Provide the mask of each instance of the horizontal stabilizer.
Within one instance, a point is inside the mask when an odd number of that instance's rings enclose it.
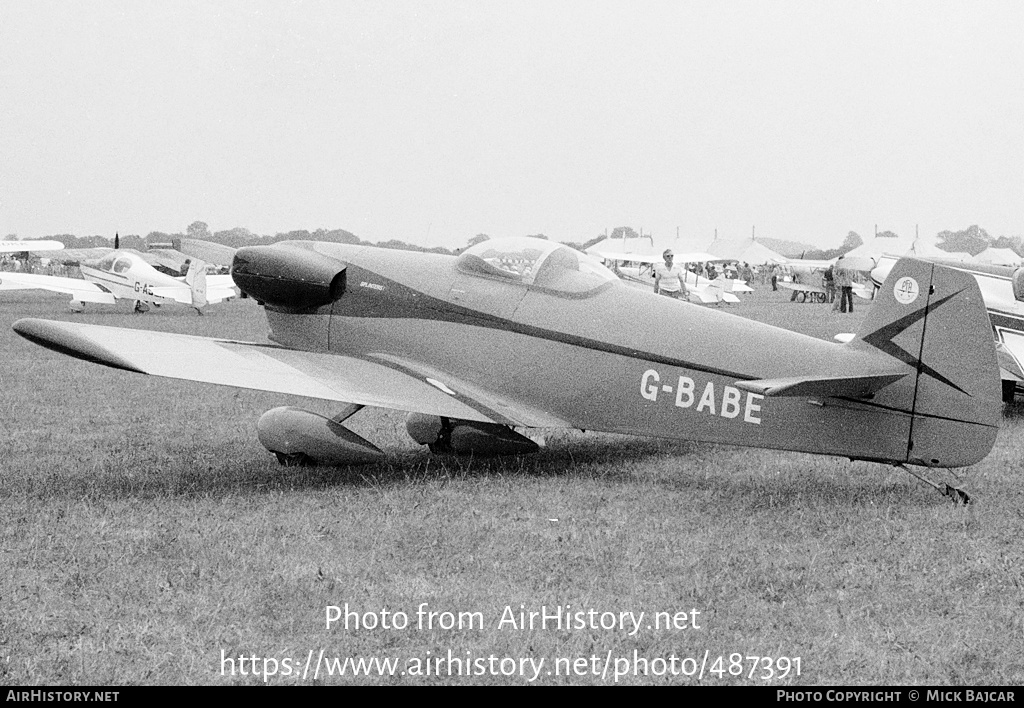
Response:
[[[232,262],[237,249],[226,245],[199,239],[186,238],[172,239],[172,243],[177,250],[192,258],[196,258],[207,262],[222,266],[230,266]]]
[[[737,388],[766,396],[808,396],[831,397],[864,398],[878,390],[904,377],[905,373],[887,373],[874,375],[821,377],[800,377],[739,381],[735,384]]]

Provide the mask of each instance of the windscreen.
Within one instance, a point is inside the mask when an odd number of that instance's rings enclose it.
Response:
[[[459,258],[458,266],[463,272],[513,282],[558,293],[571,294],[587,293],[609,283],[618,282],[618,278],[610,270],[587,255],[562,244],[529,237],[488,240],[467,249]]]

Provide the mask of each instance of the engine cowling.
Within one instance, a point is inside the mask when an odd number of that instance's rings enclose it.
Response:
[[[273,409],[263,414],[257,423],[258,437],[262,445],[276,455],[282,464],[355,465],[379,461],[385,455],[380,449],[337,422],[320,415],[294,407],[286,406]]]
[[[535,442],[504,425],[428,415],[420,413],[410,413],[406,420],[407,430],[412,438],[418,443],[428,445],[431,452],[440,453],[472,454],[482,456],[516,455],[534,453],[540,448]]]
[[[241,291],[261,303],[274,308],[292,311],[310,310],[329,304],[341,297],[345,288],[345,262],[316,252],[308,243],[281,243],[267,246],[252,246],[239,249],[234,256],[232,267],[232,278]]]

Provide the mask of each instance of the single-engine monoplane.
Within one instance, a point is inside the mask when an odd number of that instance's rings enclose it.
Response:
[[[14,272],[0,274],[0,290],[39,289],[71,295],[69,306],[73,311],[82,312],[85,303],[113,304],[119,299],[133,301],[135,312],[147,311],[149,305],[171,303],[187,304],[199,311],[208,304],[224,301],[237,295],[229,276],[206,275],[204,262],[193,260],[185,277],[176,277],[156,269],[141,253],[131,249],[108,249],[99,257],[80,261],[81,278]]]
[[[289,242],[238,249],[231,274],[238,287],[265,307],[272,343],[243,342],[37,319],[17,320],[15,332],[36,343],[81,359],[133,372],[327,399],[346,404],[332,420],[291,406],[271,410],[258,423],[259,440],[282,461],[343,465],[380,459],[383,451],[342,425],[345,419],[367,405],[408,411],[407,432],[432,451],[483,455],[529,453],[538,445],[516,428],[570,428],[781,449],[926,468],[962,467],[983,460],[994,443],[1001,415],[998,367],[978,283],[968,274],[908,258],[895,266],[853,341],[843,344],[825,341],[628,287],[597,261],[566,246],[533,238],[485,240],[455,257],[331,243]]]

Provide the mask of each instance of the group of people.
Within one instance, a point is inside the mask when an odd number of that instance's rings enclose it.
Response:
[[[828,302],[833,303],[832,310],[844,313],[853,313],[853,293],[854,273],[847,268],[836,268],[831,265],[825,270],[822,279]],[[839,302],[836,302],[836,295],[839,290]]]
[[[674,262],[674,254],[670,248],[663,252],[663,262],[654,265],[654,293],[685,300],[689,295],[685,280],[686,269]],[[837,268],[830,265],[823,274],[822,280],[827,296],[827,301],[833,304],[833,311],[837,310],[842,313],[853,313],[853,286],[855,279],[854,271],[844,268]],[[709,263],[704,271],[709,280],[718,276],[713,264]],[[773,289],[777,289],[778,267],[772,267],[772,281]],[[742,280],[745,267],[749,273],[749,265],[737,266],[737,274]],[[795,300],[796,290],[792,296]]]
[[[684,279],[687,270],[698,276],[702,276],[710,280],[716,280],[720,274],[718,269],[712,261],[705,264],[695,263],[689,264],[686,269],[674,262],[674,252],[670,249],[666,249],[663,253],[663,262],[654,265],[654,293],[676,298],[686,298],[689,293]],[[721,273],[724,277],[731,277],[747,282],[752,276],[752,271],[747,263],[734,265],[729,264],[723,265]]]
[[[11,256],[0,256],[0,271],[32,273],[54,276],[66,276],[71,274],[72,269],[65,265],[53,260],[48,259],[44,262],[37,258],[26,260]]]

